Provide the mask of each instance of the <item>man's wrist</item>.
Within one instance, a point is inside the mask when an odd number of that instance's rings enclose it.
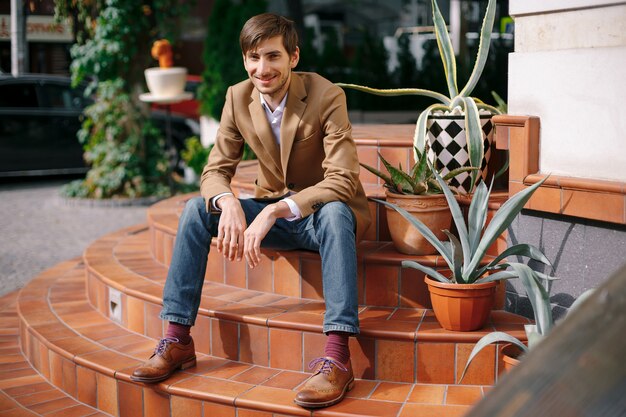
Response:
[[[233,194],[229,192],[225,192],[227,193],[223,193],[216,196],[212,199],[212,205],[217,209],[222,211],[222,207],[221,202],[225,201],[224,200],[224,197],[233,197],[234,199],[234,194]]]
[[[270,215],[276,218],[287,218],[293,216],[293,215],[289,206],[285,201],[282,200],[275,203],[268,205],[266,208],[270,210]]]

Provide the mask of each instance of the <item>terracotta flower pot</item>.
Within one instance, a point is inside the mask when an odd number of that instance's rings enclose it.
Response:
[[[520,360],[518,359],[522,352],[520,348],[513,344],[507,343],[501,348],[502,357],[504,364],[504,370],[508,372],[519,364]]]
[[[386,200],[404,209],[421,221],[441,240],[448,240],[442,230],[451,228],[452,217],[444,194],[430,195],[405,195],[392,193],[386,190]],[[401,253],[412,255],[428,255],[436,253],[436,249],[424,238],[420,232],[396,211],[386,206],[387,223],[394,246]]]
[[[441,326],[447,330],[460,331],[471,331],[480,329],[484,326],[488,319],[494,303],[497,282],[492,282],[473,284],[465,284],[445,283],[424,277],[429,290],[434,313]]]

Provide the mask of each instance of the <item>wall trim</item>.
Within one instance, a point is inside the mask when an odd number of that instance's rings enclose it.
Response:
[[[626,182],[556,175],[551,175],[548,179],[534,194],[525,207],[534,210],[626,225]],[[509,150],[509,196],[541,180],[548,173],[542,173],[539,168],[539,149],[540,121],[538,117],[528,116],[499,115],[494,117],[496,149]]]

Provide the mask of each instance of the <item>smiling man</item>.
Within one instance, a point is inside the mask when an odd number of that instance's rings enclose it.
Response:
[[[159,342],[152,357],[132,374],[132,380],[144,382],[157,382],[165,379],[177,370],[195,366],[195,352],[189,329],[196,320],[211,240],[215,237],[217,250],[230,261],[245,261],[252,269],[260,263],[261,247],[281,249],[305,249],[319,252],[322,262],[323,291],[326,309],[322,331],[328,336],[323,355],[310,363],[313,373],[297,394],[294,402],[305,407],[325,407],[339,402],[354,383],[347,338],[359,332],[357,293],[356,243],[370,224],[367,201],[359,177],[359,167],[343,90],[317,74],[293,72],[299,60],[298,38],[293,22],[275,14],[262,14],[249,19],[242,28],[240,40],[244,66],[250,78],[228,89],[216,141],[201,178],[201,196],[188,201],[180,219],[173,256],[164,290],[161,318],[169,322],[166,337]],[[244,143],[248,144],[259,159],[254,199],[237,199],[231,190],[230,183],[243,152]]]

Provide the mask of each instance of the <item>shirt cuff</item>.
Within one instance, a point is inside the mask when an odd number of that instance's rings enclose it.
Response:
[[[211,198],[210,201],[211,209],[217,212],[221,212],[221,210],[216,204],[217,200],[218,200],[222,197],[228,195],[234,195],[233,193],[229,192],[223,192],[225,193],[221,193]]]
[[[290,210],[292,214],[292,216],[284,219],[288,221],[293,221],[301,219],[301,213],[298,206],[297,205],[292,199],[288,198],[285,198],[280,201],[283,201],[288,205]]]

